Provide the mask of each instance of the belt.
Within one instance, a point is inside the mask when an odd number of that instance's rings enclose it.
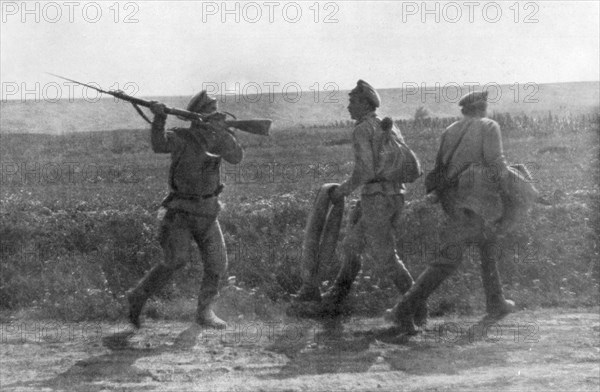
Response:
[[[201,198],[204,199],[208,199],[213,197],[217,197],[222,191],[224,187],[225,186],[221,184],[215,191],[211,194],[202,195]]]
[[[166,206],[169,202],[175,198],[186,200],[195,201],[205,200],[213,197],[217,197],[222,192],[224,188],[224,184],[219,184],[215,191],[212,193],[203,195],[187,194],[174,191],[170,192],[168,196],[164,199],[161,205]]]
[[[368,181],[363,188],[362,194],[363,193],[367,192],[367,194],[378,193],[391,194],[404,193],[404,188],[402,184],[393,182],[383,179],[373,179],[375,180]]]

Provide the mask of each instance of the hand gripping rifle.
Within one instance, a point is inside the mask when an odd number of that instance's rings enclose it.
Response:
[[[117,98],[131,103],[139,114],[149,123],[151,122],[142,111],[139,106],[150,108],[153,102],[134,97],[126,94],[121,90],[114,91],[112,90],[106,91],[96,87],[70,79],[57,75],[49,73],[51,75],[95,90],[101,93],[111,95]],[[225,120],[225,126],[235,128],[253,134],[267,136],[272,122],[270,119],[235,120]],[[169,107],[165,107],[165,113],[178,116],[184,119],[206,121],[209,116],[177,108]]]

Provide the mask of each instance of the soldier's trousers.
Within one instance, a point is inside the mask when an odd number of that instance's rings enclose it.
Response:
[[[152,268],[134,289],[133,294],[144,301],[151,295],[156,292],[168,282],[174,273],[189,261],[192,248],[192,240],[197,243],[203,263],[203,277],[198,297],[198,311],[204,310],[211,303],[218,294],[218,287],[220,279],[227,269],[227,255],[223,236],[216,216],[200,216],[186,212],[169,209],[161,222],[159,240],[164,252],[164,261]]]
[[[373,268],[378,276],[390,278],[401,294],[407,291],[413,284],[413,279],[396,252],[396,243],[394,233],[398,223],[404,202],[404,196],[400,194],[396,195],[385,195],[378,193],[369,195],[362,195],[361,200],[351,212],[348,230],[342,244],[342,266],[333,287],[341,291],[341,296],[346,295],[361,268],[360,255],[367,249],[373,261]]]
[[[432,267],[439,270],[441,275],[447,277],[459,267],[463,260],[465,251],[476,248],[480,256],[481,262],[482,281],[486,297],[486,303],[488,312],[492,311],[504,301],[499,273],[497,267],[497,260],[501,258],[503,251],[496,235],[486,225],[483,219],[468,209],[464,209],[454,213],[447,221],[441,233],[440,250],[437,257],[430,263]]]

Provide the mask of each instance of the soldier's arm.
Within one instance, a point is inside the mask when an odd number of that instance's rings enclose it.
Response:
[[[484,163],[489,166],[493,166],[497,167],[500,173],[505,170],[507,165],[505,159],[503,152],[503,148],[500,129],[499,125],[495,121],[491,121],[484,129],[483,153]]]
[[[234,136],[233,132],[228,130],[225,126],[215,126],[207,139],[208,147],[208,151],[213,154],[219,155],[228,162],[232,164],[237,164],[241,162],[243,158],[243,148]]]
[[[498,233],[505,233],[512,225],[517,218],[520,209],[514,208],[514,195],[511,194],[511,188],[507,182],[512,180],[508,177],[509,171],[503,152],[500,128],[496,122],[492,121],[485,131],[484,140],[484,157],[486,165],[493,165],[496,176],[492,177],[499,182],[499,192],[503,206],[503,212],[502,217],[495,222],[494,230]]]
[[[445,142],[445,138],[446,132],[443,132],[441,136],[440,143],[436,157],[435,165],[435,169],[439,169],[442,167],[443,161],[443,147]]]
[[[237,164],[241,162],[243,158],[243,149],[233,134],[230,133],[226,130],[219,132],[219,140],[214,152],[215,153],[222,156],[226,161],[232,164]]]
[[[427,195],[432,195],[429,200],[433,202],[438,196],[438,192],[437,188],[441,180],[441,176],[446,174],[442,172],[443,160],[443,150],[445,139],[446,131],[444,131],[441,136],[440,145],[436,156],[435,165],[434,169],[426,175],[424,183],[425,185]]]
[[[151,130],[151,144],[152,148],[155,153],[169,153],[175,151],[178,147],[182,145],[182,141],[172,132],[165,132],[165,125],[167,116],[164,112],[164,105],[157,103],[150,108],[154,114],[154,118]]]
[[[339,192],[344,195],[348,195],[358,187],[369,182],[375,178],[374,158],[373,155],[371,139],[371,134],[369,130],[368,124],[364,123],[355,128],[353,136],[353,144],[355,156],[355,163],[351,177],[339,186]]]

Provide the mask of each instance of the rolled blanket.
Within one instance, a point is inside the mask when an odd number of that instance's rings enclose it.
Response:
[[[322,263],[332,259],[334,256],[335,249],[338,241],[344,208],[344,202],[342,201],[336,204],[332,204],[328,194],[332,188],[339,186],[339,184],[324,184],[319,190],[315,199],[312,210],[308,219],[305,231],[305,235],[302,247],[302,276],[303,284],[297,295],[297,300],[320,300],[320,295],[319,288],[320,284],[319,275],[319,268]]]

